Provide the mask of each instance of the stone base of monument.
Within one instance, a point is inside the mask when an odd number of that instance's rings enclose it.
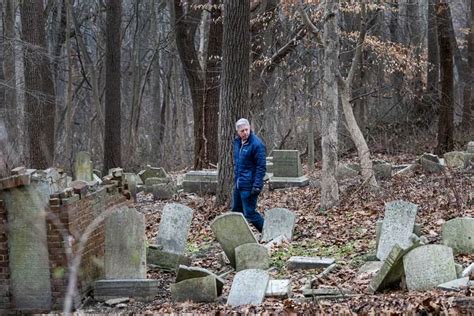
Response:
[[[185,265],[187,266],[191,265],[192,259],[182,254],[175,253],[163,251],[159,249],[156,245],[150,245],[147,249],[147,264],[151,264],[156,266],[163,270],[174,271],[181,265]]]
[[[99,280],[95,282],[94,291],[94,298],[98,301],[106,301],[106,300],[124,297],[130,297],[142,301],[152,301],[159,291],[159,281],[150,279],[116,279],[114,280]]]
[[[294,187],[301,187],[306,186],[309,184],[309,180],[306,176],[302,176],[300,177],[271,177],[268,182],[270,190],[283,188]]]
[[[198,171],[191,171],[185,174],[182,184],[183,190],[185,192],[201,194],[215,194],[217,189],[217,170],[202,170]]]

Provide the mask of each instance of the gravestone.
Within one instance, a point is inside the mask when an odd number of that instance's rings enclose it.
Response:
[[[152,301],[158,293],[159,289],[161,288],[159,280],[145,279],[115,279],[113,280],[99,280],[94,283],[94,299],[98,301],[103,301],[126,297],[131,297],[141,301]]]
[[[181,302],[189,301],[198,302],[210,302],[214,301],[217,297],[216,279],[213,275],[208,275],[208,276],[192,278],[183,280],[177,283],[171,284],[171,295],[174,301]]]
[[[105,223],[105,279],[146,279],[146,248],[145,219],[144,215],[125,205],[121,205],[106,218]]]
[[[267,249],[265,246],[255,243],[247,243],[249,244],[244,244],[237,247],[235,249],[236,271],[239,271],[247,269],[268,269],[270,264],[270,257]]]
[[[469,141],[466,147],[466,152],[469,153],[474,154],[474,141],[470,141],[470,143]]]
[[[306,269],[313,269],[318,268],[327,267],[334,264],[335,260],[333,258],[319,257],[292,256],[287,262],[287,269],[291,270]]]
[[[378,246],[380,238],[380,234],[383,222],[383,220],[377,220],[376,225],[376,248],[378,248]],[[422,236],[422,232],[421,231],[422,227],[421,224],[417,223],[415,223],[413,232],[416,236],[420,237]]]
[[[124,181],[130,193],[134,200],[136,200],[136,196],[139,191],[138,184],[138,180],[139,178],[141,183],[141,180],[139,176],[133,173],[124,173]]]
[[[234,268],[236,267],[235,250],[238,246],[249,243],[257,243],[257,241],[243,215],[243,214],[235,212],[229,212],[216,217],[211,224],[211,228],[214,234],[221,245],[230,263]]]
[[[300,159],[299,152],[296,150],[273,150],[272,154],[273,170],[273,176],[269,180],[269,187],[271,190],[280,188],[293,187],[300,187],[305,186],[309,184],[309,179],[303,175],[303,171]]]
[[[404,270],[406,278],[406,282],[408,290],[416,290],[414,291],[428,290],[433,288],[440,284],[453,280],[457,278],[452,248],[442,245],[433,245],[435,244],[419,247],[411,251],[403,257]]]
[[[269,275],[266,271],[257,269],[249,269],[238,272],[234,277],[228,298],[227,304],[233,306],[237,306],[250,304],[257,305],[261,304],[264,298],[269,279]]]
[[[460,151],[453,151],[451,152],[445,153],[443,156],[445,160],[447,166],[453,168],[459,168],[461,169],[469,167],[471,155],[467,153]]]
[[[225,282],[222,278],[216,275],[210,271],[206,269],[198,267],[190,267],[183,265],[179,265],[177,272],[176,278],[175,282],[177,283],[189,279],[202,277],[211,276],[215,278],[217,293],[219,297],[222,293],[223,287]]]
[[[432,173],[439,173],[443,171],[444,171],[445,167],[441,162],[438,156],[433,154],[428,153],[424,153],[418,160],[418,162],[425,171]]]
[[[192,263],[192,259],[183,254],[174,253],[161,250],[159,246],[155,245],[149,245],[147,248],[147,263],[155,266],[161,269],[167,271],[173,271],[180,265],[184,265],[188,266]]]
[[[269,280],[265,294],[266,297],[270,297],[287,298],[291,296],[291,282],[288,278],[283,280]]]
[[[414,228],[417,211],[417,205],[409,202],[401,201],[393,201],[386,204],[385,210],[385,214],[381,230],[379,244],[377,251],[377,258],[384,261],[395,244],[399,244],[402,248],[406,248],[410,246],[410,237],[413,232]]]
[[[144,184],[147,178],[149,178],[153,177],[158,178],[168,178],[168,175],[164,169],[160,167],[156,168],[157,167],[152,167],[149,165],[147,165],[145,169],[139,172],[138,175],[141,179]]]
[[[442,229],[442,240],[444,245],[451,247],[456,254],[460,253],[469,254],[474,254],[474,218],[470,217],[463,217],[459,218],[452,219],[444,223]]]
[[[187,206],[175,203],[165,204],[159,228],[158,235],[156,239],[156,244],[164,251],[181,254],[184,253],[187,239],[192,220],[193,210],[188,207]]]
[[[82,151],[76,154],[74,166],[74,176],[75,176],[74,180],[81,180],[86,181],[88,182],[93,180],[93,167],[90,154],[88,152]]]
[[[460,291],[464,289],[469,286],[470,286],[471,282],[470,283],[469,277],[462,277],[464,278],[460,278],[447,282],[438,285],[437,288],[447,291]],[[471,283],[474,285],[474,282]]]
[[[193,170],[185,174],[182,184],[183,188],[183,191],[192,193],[203,194],[215,194],[218,182],[217,178],[218,174],[217,170]]]
[[[155,199],[171,199],[177,191],[176,185],[171,177],[166,177],[162,178],[156,177],[148,177],[145,181],[145,193],[152,193]]]
[[[265,219],[263,229],[262,241],[265,242],[269,241],[281,235],[285,236],[288,240],[292,240],[293,231],[295,223],[296,217],[294,213],[289,210],[285,208],[274,208],[265,212]]]

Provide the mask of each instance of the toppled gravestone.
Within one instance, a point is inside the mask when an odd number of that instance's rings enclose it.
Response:
[[[444,245],[450,246],[457,255],[459,253],[470,254],[474,253],[474,218],[468,217],[458,218],[452,219],[444,223],[442,229],[442,240]]]
[[[232,266],[236,268],[235,248],[241,245],[249,243],[257,243],[257,241],[243,215],[243,214],[235,212],[229,212],[216,217],[211,224],[211,228],[213,232],[223,249]]]
[[[177,188],[175,183],[171,177],[162,177],[164,178],[156,177],[148,177],[145,181],[145,193],[152,193],[155,200],[158,199],[171,199],[176,192],[177,192]]]
[[[457,279],[453,253],[452,249],[443,245],[424,245],[426,246],[419,247],[406,254],[403,259],[404,270],[406,278],[406,282],[408,290],[418,291],[431,289],[443,283]]]
[[[409,202],[401,201],[393,201],[386,204],[384,217],[381,230],[379,244],[377,251],[377,258],[381,260],[385,260],[392,248],[397,244],[403,248],[408,248],[411,244],[410,237],[413,233],[416,215],[417,213],[417,205]]]
[[[210,276],[214,276],[216,281],[216,284],[217,294],[221,296],[224,284],[224,280],[210,271],[206,269],[198,267],[191,267],[183,265],[180,265],[178,268],[175,282],[177,283],[182,281],[184,280],[201,277]]]
[[[470,141],[470,143],[469,141],[466,147],[466,152],[469,153],[474,154],[474,141]]]
[[[250,304],[257,305],[261,304],[264,298],[269,280],[269,276],[266,271],[257,269],[249,269],[238,272],[234,277],[228,298],[227,304],[233,306],[237,306]]]
[[[218,174],[217,170],[193,170],[185,174],[182,184],[183,188],[183,191],[192,193],[203,194],[215,194],[216,192],[218,180],[217,178]]]
[[[123,280],[100,280],[95,282],[94,289],[94,299],[98,301],[106,301],[112,299],[127,297],[132,297],[141,301],[152,301],[158,293],[160,287],[160,283],[158,280],[146,279],[125,279]]]
[[[147,165],[145,169],[139,172],[138,175],[141,179],[144,184],[147,178],[149,178],[153,177],[158,178],[167,178],[169,177],[165,170],[163,168],[159,167],[158,168]]]
[[[463,169],[468,167],[470,164],[470,160],[472,156],[471,154],[465,152],[459,151],[453,151],[451,152],[445,153],[443,156],[445,160],[445,162],[448,167],[455,168]]]
[[[265,219],[263,229],[262,237],[261,241],[265,242],[269,241],[279,236],[285,236],[287,240],[292,240],[293,231],[295,224],[296,218],[295,214],[291,211],[285,208],[273,208],[265,212]]]
[[[292,256],[287,262],[287,269],[291,270],[308,269],[313,269],[327,267],[332,265],[336,261],[332,258],[320,257],[312,257],[296,256]]]
[[[433,154],[428,153],[424,153],[418,160],[418,162],[425,171],[432,173],[439,173],[444,171],[445,167],[441,162],[438,156]]]
[[[469,277],[464,277],[447,282],[438,285],[437,288],[448,291],[460,291],[464,289],[472,284],[474,286],[474,282],[470,282]]]
[[[267,249],[265,246],[255,243],[247,243],[249,244],[244,244],[237,247],[235,249],[236,271],[241,271],[247,269],[268,269],[270,264],[270,257]]]
[[[266,290],[265,295],[267,297],[287,298],[291,296],[291,281],[288,279],[284,279],[282,280],[269,280]]]
[[[188,267],[180,265],[177,272],[176,283],[171,285],[171,293],[173,300],[181,302],[185,301],[202,302],[211,302],[221,295],[224,283],[224,280],[213,273],[205,269],[196,267]]]
[[[147,251],[147,261],[163,269],[173,270],[181,264],[189,264],[190,260],[184,255],[187,238],[192,221],[193,211],[187,206],[175,203],[165,204],[159,228],[158,235],[156,239],[156,245],[149,246]]]

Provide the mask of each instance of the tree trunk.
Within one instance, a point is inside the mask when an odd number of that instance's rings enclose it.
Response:
[[[324,51],[324,67],[323,90],[323,103],[321,109],[321,129],[322,137],[321,141],[322,153],[321,202],[321,208],[325,210],[339,204],[339,199],[338,184],[336,178],[336,170],[338,162],[338,132],[337,128],[338,116],[338,88],[336,80],[336,75],[338,68],[339,37],[337,31],[337,20],[339,0],[327,0],[325,4],[325,14],[326,19],[324,25],[323,43],[325,44]]]
[[[66,161],[72,164],[73,158],[73,132],[72,128],[73,112],[73,93],[72,89],[73,81],[73,63],[71,53],[70,28],[72,17],[72,6],[69,0],[65,0],[66,18],[66,25],[65,29],[66,33],[65,38],[65,49],[67,60],[67,64],[68,74],[66,90],[66,108],[65,131],[65,157]]]
[[[429,65],[427,72],[427,90],[424,96],[425,102],[424,100],[425,106],[428,110],[427,117],[431,117],[433,110],[437,108],[439,103],[439,92],[438,88],[439,82],[439,53],[437,28],[435,6],[438,0],[429,0],[428,7],[428,21],[427,56]]]
[[[109,169],[122,166],[121,153],[121,71],[120,67],[121,55],[121,15],[122,9],[121,4],[121,0],[107,0],[106,7],[106,51],[105,62],[106,66],[105,83],[105,120],[104,143],[104,167],[103,165],[104,174],[107,174]]]
[[[24,48],[24,60],[25,88],[27,92],[25,95],[25,116],[27,133],[27,137],[29,144],[29,167],[39,169],[45,169],[52,166],[54,158],[54,144],[55,102],[55,96],[53,80],[47,53],[45,33],[45,24],[43,12],[43,1],[21,1],[20,5],[22,29],[22,38],[27,44]]]
[[[453,81],[453,54],[450,36],[449,27],[448,3],[444,2],[437,4],[436,9],[438,32],[438,37],[440,60],[440,72],[441,94],[441,106],[438,124],[438,143],[434,153],[442,154],[453,150]]]
[[[238,118],[247,116],[249,112],[248,106],[250,50],[250,0],[224,0],[223,48],[222,75],[220,95],[219,142],[219,161],[218,182],[216,198],[216,205],[223,205],[230,201],[231,189],[233,181],[233,152],[232,141],[235,134],[234,127],[235,122]]]
[[[468,57],[468,73],[463,94],[464,95],[462,123],[463,132],[468,136],[472,130],[474,126],[473,119],[474,121],[474,97],[473,92],[472,85],[474,85],[474,0],[471,0],[471,8],[470,27],[470,31],[468,35],[468,47],[467,51]]]
[[[307,131],[308,151],[308,166],[310,171],[314,171],[315,167],[315,157],[314,134],[314,128],[315,124],[314,120],[313,99],[312,95],[313,85],[313,81],[312,60],[312,52],[308,50],[306,53],[307,66],[306,64],[307,70],[305,84],[305,89],[307,101],[306,105],[308,117]]]
[[[17,108],[16,76],[15,55],[15,40],[16,36],[15,31],[15,11],[16,5],[15,0],[5,0],[4,5],[4,13],[3,28],[4,36],[3,65],[4,79],[6,84],[5,91],[5,100],[6,114],[5,118],[6,128],[9,142],[14,148],[17,153],[20,146],[18,127],[20,111]]]

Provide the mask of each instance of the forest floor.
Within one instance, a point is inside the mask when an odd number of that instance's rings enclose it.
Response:
[[[276,207],[283,207],[294,211],[297,216],[293,239],[290,243],[284,243],[272,250],[272,268],[269,277],[277,279],[291,279],[293,297],[286,299],[266,298],[260,306],[231,307],[225,304],[235,272],[228,273],[225,278],[226,282],[222,296],[215,303],[174,303],[170,294],[170,284],[174,282],[175,274],[149,268],[148,277],[159,280],[162,286],[159,294],[152,302],[144,303],[132,300],[123,305],[111,307],[99,302],[89,301],[80,310],[85,313],[233,313],[314,313],[363,314],[386,313],[395,314],[456,313],[456,298],[474,295],[469,289],[459,292],[449,292],[438,290],[419,292],[410,292],[405,289],[395,289],[376,294],[369,294],[368,289],[370,278],[356,278],[358,269],[365,261],[373,260],[375,253],[375,233],[376,221],[383,218],[384,204],[393,200],[403,200],[418,204],[417,222],[422,225],[422,233],[432,245],[441,243],[441,229],[444,222],[456,217],[474,216],[474,173],[449,170],[442,174],[428,174],[419,169],[404,175],[379,182],[381,189],[377,192],[369,192],[362,187],[360,178],[346,180],[340,183],[340,206],[327,212],[321,212],[319,208],[320,190],[317,184],[321,166],[317,166],[316,171],[304,173],[311,179],[311,186],[270,191],[266,186],[257,207],[261,212]],[[188,240],[187,252],[193,256],[193,265],[205,268],[217,274],[232,270],[222,259],[222,249],[210,229],[210,223],[217,216],[227,211],[225,207],[215,208],[213,196],[200,197],[190,194],[181,193],[172,201],[184,204],[195,210]],[[353,296],[335,300],[322,300],[304,299],[300,288],[321,271],[317,270],[288,271],[285,267],[286,259],[294,255],[331,257],[336,259],[338,268],[322,281],[322,286],[336,286],[350,290]],[[167,201],[154,202],[151,196],[140,195],[136,204],[137,209],[146,215],[148,240],[152,243],[157,234],[162,210]],[[381,158],[394,164],[413,163],[415,156],[386,156]],[[474,261],[474,255],[455,255],[455,261],[465,267]]]

